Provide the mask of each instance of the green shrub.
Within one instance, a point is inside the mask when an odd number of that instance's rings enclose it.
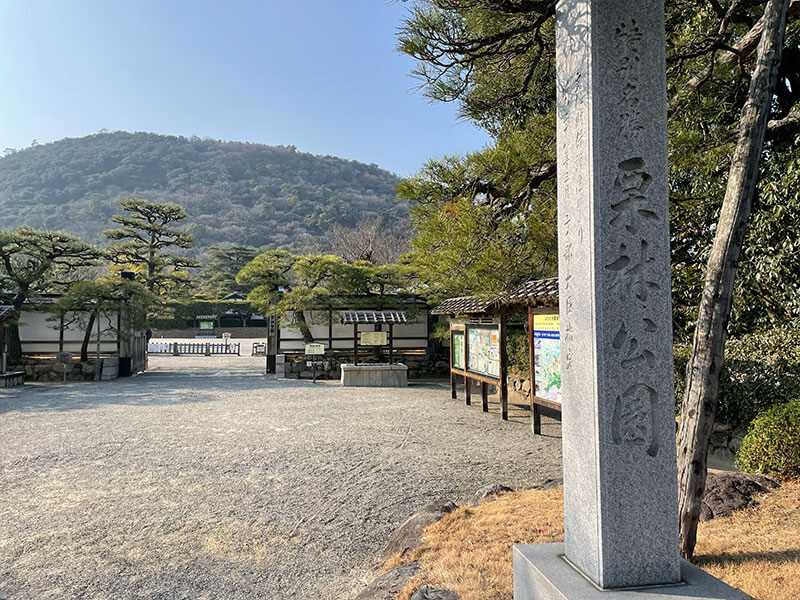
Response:
[[[800,398],[800,326],[794,324],[739,336],[728,340],[726,345],[725,362],[720,378],[718,420],[735,425],[746,425],[766,409],[794,398]],[[675,346],[676,407],[680,407],[685,386],[685,371],[691,352],[691,346]]]
[[[506,355],[509,373],[526,378],[529,377],[529,355],[528,336],[526,330],[508,329],[506,337]]]
[[[743,471],[768,474],[783,478],[800,477],[800,398],[775,406],[758,416],[753,422],[736,457],[736,467]]]

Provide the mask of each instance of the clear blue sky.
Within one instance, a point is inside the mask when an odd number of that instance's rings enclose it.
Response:
[[[395,32],[407,10],[407,4],[385,0],[132,0],[0,0],[0,148],[22,148],[36,139],[39,143],[94,133],[101,129],[139,131],[296,146],[300,151],[336,155],[375,164],[405,176],[414,172],[430,157],[476,150],[489,141],[486,135],[469,124],[457,120],[454,105],[431,104],[415,89],[417,82],[409,76],[414,61],[396,51]]]

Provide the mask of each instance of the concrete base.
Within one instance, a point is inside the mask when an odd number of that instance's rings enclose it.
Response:
[[[517,545],[513,547],[514,600],[732,600],[747,600],[749,596],[731,587],[697,567],[686,561],[681,561],[681,584],[663,586],[602,590],[564,560],[564,543],[551,544]]]
[[[21,386],[24,384],[24,378],[25,374],[24,371],[18,371],[16,372],[11,372],[3,374],[0,374],[0,388],[7,388]]]
[[[408,383],[408,369],[406,365],[400,364],[367,364],[363,365],[341,364],[341,384],[345,386],[366,387],[406,387]]]

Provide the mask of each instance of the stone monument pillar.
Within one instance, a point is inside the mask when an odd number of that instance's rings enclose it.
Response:
[[[565,500],[565,544],[514,547],[515,599],[552,598],[591,598],[596,593],[609,600],[617,595],[599,591],[642,587],[655,594],[654,585],[679,598],[705,597],[696,592],[713,584],[717,598],[739,598],[735,591],[679,559],[669,241],[664,0],[561,0],[556,7],[558,206],[564,490]]]
[[[563,407],[566,559],[602,588],[679,582],[679,559],[670,283],[664,15],[663,0],[564,0],[557,8],[559,229],[560,305],[562,333],[562,391],[567,400]]]

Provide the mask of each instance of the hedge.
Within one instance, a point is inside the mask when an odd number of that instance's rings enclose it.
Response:
[[[800,477],[800,398],[775,406],[758,416],[753,422],[749,431],[745,437],[736,459],[736,467],[743,471],[771,475],[781,478],[789,478]]]

